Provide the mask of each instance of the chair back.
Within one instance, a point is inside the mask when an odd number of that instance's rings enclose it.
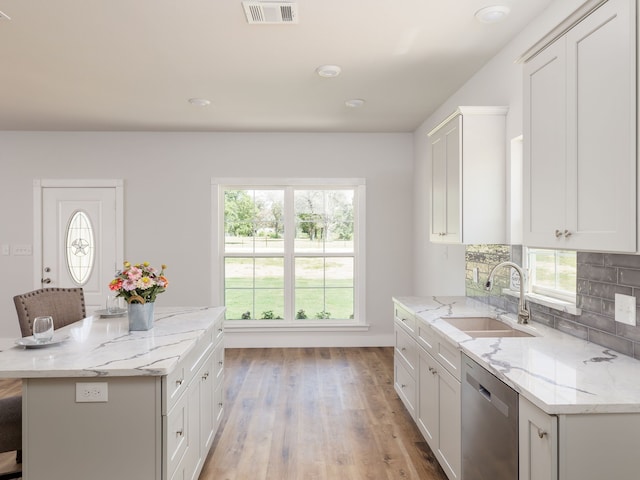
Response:
[[[44,288],[13,297],[17,313],[22,335],[24,337],[32,335],[33,320],[38,316],[49,315],[53,317],[54,328],[57,329],[80,320],[86,317],[84,294],[82,288]]]

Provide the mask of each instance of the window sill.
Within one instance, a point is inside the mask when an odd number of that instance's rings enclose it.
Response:
[[[526,293],[525,298],[530,302],[546,306],[547,307],[564,312],[574,315],[581,315],[581,309],[576,306],[575,303],[533,293]],[[521,296],[518,291],[507,289],[503,289],[503,294],[518,298]]]
[[[269,332],[363,332],[369,330],[370,325],[358,323],[334,322],[329,321],[323,322],[308,322],[304,321],[288,322],[281,320],[226,320],[224,324],[225,333],[244,332],[256,332],[260,333]]]

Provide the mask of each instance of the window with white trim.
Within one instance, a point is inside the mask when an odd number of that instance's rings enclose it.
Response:
[[[219,290],[226,309],[226,319],[235,324],[247,323],[264,325],[363,324],[364,270],[363,260],[364,202],[364,182],[360,180],[248,180],[221,179],[213,186],[216,190],[218,227],[217,258],[220,275]]]
[[[545,249],[529,248],[527,256],[530,288],[531,292],[537,294],[570,302],[575,304],[576,298],[577,272],[577,255],[575,251]]]

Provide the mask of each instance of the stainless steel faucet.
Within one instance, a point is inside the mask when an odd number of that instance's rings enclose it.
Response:
[[[520,293],[518,305],[518,323],[523,324],[527,324],[530,317],[530,313],[526,307],[525,294],[525,277],[521,267],[514,263],[509,261],[505,261],[498,264],[493,267],[490,272],[485,287],[486,291],[491,291],[492,287],[492,282],[495,270],[502,266],[510,267],[516,270],[520,278]]]

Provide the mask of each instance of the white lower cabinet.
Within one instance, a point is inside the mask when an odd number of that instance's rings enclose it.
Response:
[[[418,404],[416,418],[419,429],[429,444],[450,480],[461,478],[461,383],[427,352],[419,347],[418,388]]]
[[[558,420],[556,416],[547,414],[523,397],[519,395],[519,480],[558,480]]]
[[[396,321],[394,327],[395,344],[394,355],[394,387],[396,392],[413,418],[415,419],[417,395],[416,382],[417,361],[418,357],[417,353],[418,349],[416,342],[412,337],[414,330],[407,325],[406,319],[403,321],[396,316]],[[411,316],[411,322],[414,316]]]
[[[419,321],[410,312],[396,305],[394,330],[395,338],[394,365],[395,372],[394,379],[396,391],[450,480],[459,480],[461,476],[461,411],[460,352],[449,344],[427,324]]]
[[[597,413],[550,415],[544,412],[520,395],[519,408],[519,480],[601,480],[605,479],[628,480],[635,480],[639,479],[640,457],[637,453],[638,433],[640,429],[640,413]]]

